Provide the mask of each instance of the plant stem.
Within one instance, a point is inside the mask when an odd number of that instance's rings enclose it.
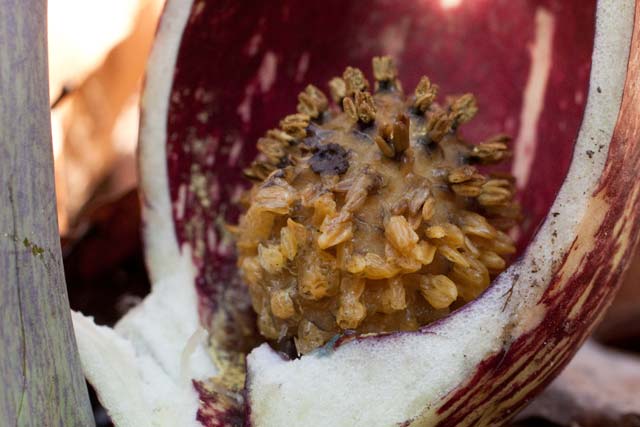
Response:
[[[48,90],[46,35],[46,0],[0,0],[0,425],[7,426],[94,426],[86,387],[80,367],[71,321],[62,265],[56,213]]]

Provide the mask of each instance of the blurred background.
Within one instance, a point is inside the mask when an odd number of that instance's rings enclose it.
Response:
[[[49,0],[49,52],[51,113],[59,223],[68,289],[72,308],[94,316],[97,323],[111,325],[149,291],[149,282],[145,271],[139,230],[140,222],[135,155],[137,141],[140,91],[145,65],[164,0]],[[587,426],[607,425],[597,412],[634,410],[624,417],[625,426],[640,426],[640,409],[637,405],[640,386],[640,363],[635,359],[615,359],[618,354],[602,353],[600,346],[596,352],[586,352],[575,370],[584,376],[561,377],[547,394],[537,401],[519,422],[519,426]],[[635,262],[620,293],[594,337],[600,343],[632,354],[640,352],[640,257],[636,256]],[[111,425],[105,412],[92,395],[98,427]],[[604,392],[631,396],[622,403],[605,399]],[[443,0],[447,7],[456,7],[460,0]],[[595,415],[584,415],[588,407]],[[602,379],[596,371],[608,373]]]
[[[147,58],[164,0],[50,0],[48,15],[50,90],[51,113],[58,214],[67,279],[72,307],[94,315],[98,323],[111,324],[149,290],[141,254],[135,154],[137,142],[140,90]]]

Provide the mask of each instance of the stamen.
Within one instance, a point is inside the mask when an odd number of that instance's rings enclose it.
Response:
[[[393,134],[392,139],[394,148],[397,153],[401,153],[408,149],[410,145],[409,127],[410,127],[409,117],[405,114],[399,114],[396,118],[393,127]]]
[[[511,140],[511,138],[505,135],[497,135],[484,142],[474,146],[470,156],[481,164],[493,164],[498,163],[510,157],[512,153],[508,149],[508,144]]]
[[[357,122],[359,118],[357,108],[355,103],[351,97],[344,97],[342,100],[342,106],[345,113],[351,120],[353,123]]]
[[[451,133],[453,126],[453,120],[447,112],[443,110],[439,110],[429,116],[426,127],[427,135],[431,140],[437,143],[441,141],[445,135]]]
[[[369,124],[375,120],[376,112],[376,108],[374,104],[373,98],[369,92],[357,92],[355,95],[355,103],[358,114],[358,120],[364,124]]]
[[[372,60],[372,66],[374,77],[376,80],[375,90],[378,91],[382,89],[392,88],[399,89],[398,85],[397,76],[398,74],[397,69],[393,60],[390,56],[383,56],[381,57],[374,57]]]
[[[369,84],[366,78],[363,73],[360,69],[351,67],[347,67],[343,74],[343,78],[345,83],[345,96],[351,96],[358,92],[365,91],[369,89]]]
[[[309,117],[314,119],[318,118],[321,114],[327,110],[328,106],[328,100],[322,91],[313,85],[308,85],[303,92],[300,93],[298,97],[299,102],[297,107],[297,111],[302,114],[308,115]]]
[[[344,80],[339,77],[334,77],[328,84],[330,89],[330,93],[333,100],[337,105],[342,105],[342,101],[346,96],[346,84]]]
[[[465,123],[472,119],[475,115],[477,113],[478,109],[475,97],[473,94],[467,93],[457,98],[452,102],[450,107],[451,113],[451,118],[457,127],[460,124]]]
[[[381,126],[379,130],[379,134],[375,136],[374,140],[376,144],[381,151],[386,157],[390,158],[394,158],[396,153],[395,149],[390,141],[393,130],[392,125],[386,124]]]
[[[415,108],[422,113],[426,112],[437,97],[438,89],[438,85],[432,85],[428,77],[423,76],[419,82],[415,90],[414,108]]]
[[[286,116],[280,123],[282,130],[291,136],[296,139],[302,139],[307,136],[307,129],[309,125],[310,121],[310,117],[305,114],[295,114]]]

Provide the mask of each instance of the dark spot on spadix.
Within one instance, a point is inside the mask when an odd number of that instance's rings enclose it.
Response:
[[[317,146],[317,150],[309,160],[309,165],[313,172],[323,175],[342,175],[349,169],[348,152],[341,146],[334,143],[329,143],[329,144]]]

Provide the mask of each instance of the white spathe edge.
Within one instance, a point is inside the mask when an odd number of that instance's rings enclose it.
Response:
[[[194,0],[168,0],[166,4],[148,61],[146,78],[141,99],[141,110],[138,159],[142,204],[143,234],[147,267],[152,281],[172,275],[176,270],[191,262],[190,254],[181,251],[176,238],[172,212],[172,204],[169,189],[166,148],[167,138],[167,119],[176,61],[183,32],[190,14]]]
[[[153,290],[142,303],[126,314],[114,328],[94,325],[93,319],[72,311],[72,317],[84,374],[96,390],[99,398],[117,427],[137,426],[197,426],[198,397],[191,380],[206,380],[215,374],[215,369],[208,354],[203,329],[199,327],[196,290],[191,284],[192,274],[185,268],[173,275],[153,284]]]
[[[554,270],[554,262],[565,254],[576,236],[577,228],[586,213],[588,194],[592,193],[602,173],[623,94],[634,15],[634,1],[600,0],[597,7],[596,30],[588,99],[570,170],[552,208],[558,215],[547,220],[540,229],[523,258],[500,276],[489,290],[477,300],[428,330],[425,334],[411,333],[347,343],[329,355],[319,351],[293,361],[284,361],[266,344],[256,349],[248,356],[249,392],[251,425],[258,427],[277,427],[293,424],[308,427],[345,427],[394,426],[408,420],[415,420],[415,425],[430,426],[435,419],[436,402],[473,373],[478,363],[501,348],[511,322],[521,323],[517,315],[527,306],[533,305],[544,291]],[[513,289],[511,299],[507,298],[509,288]],[[593,151],[591,157],[585,154],[587,150]]]
[[[113,329],[95,325],[92,319],[73,311],[72,316],[83,371],[117,427],[152,427],[197,426],[198,395],[192,385],[192,379],[201,380],[209,378],[215,374],[215,369],[208,354],[198,316],[196,290],[193,286],[195,271],[188,248],[180,250],[175,236],[171,210],[166,159],[166,122],[175,64],[183,31],[189,17],[193,0],[168,0],[160,22],[155,43],[150,55],[144,90],[141,102],[142,110],[140,132],[140,177],[143,201],[143,218],[146,262],[151,276],[152,290],[142,303],[124,316]]]

